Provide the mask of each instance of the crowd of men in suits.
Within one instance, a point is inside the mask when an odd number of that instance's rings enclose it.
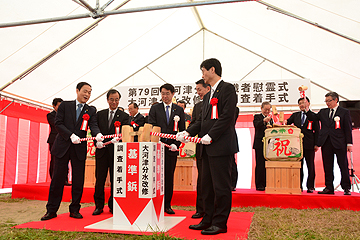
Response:
[[[174,86],[168,83],[161,86],[160,90],[162,102],[151,106],[147,120],[140,114],[138,105],[132,102],[128,107],[129,115],[118,107],[121,95],[116,89],[111,89],[106,95],[109,108],[97,112],[95,108],[86,104],[90,97],[92,89],[89,83],[81,82],[76,87],[77,98],[72,101],[53,100],[54,111],[48,115],[51,131],[48,142],[51,153],[50,175],[51,181],[46,213],[40,220],[47,220],[55,218],[61,202],[64,187],[67,183],[68,167],[69,159],[72,167],[72,201],[69,207],[70,218],[83,218],[79,211],[83,188],[87,144],[79,139],[85,137],[89,126],[92,135],[96,137],[95,144],[96,178],[94,198],[95,208],[92,215],[100,215],[103,211],[105,203],[104,186],[108,172],[110,173],[111,195],[107,201],[110,213],[113,213],[113,174],[114,144],[104,144],[108,141],[114,143],[122,141],[118,138],[104,139],[103,135],[115,134],[118,126],[131,125],[136,132],[147,121],[152,125],[161,127],[161,133],[176,134],[176,139],[161,138],[160,141],[171,147],[165,148],[165,212],[169,214],[175,213],[171,206],[174,182],[174,175],[180,142],[187,143],[186,136],[199,136],[202,140],[196,147],[196,156],[198,172],[196,210],[192,218],[201,218],[200,224],[190,225],[189,229],[200,230],[203,235],[213,235],[227,232],[227,222],[231,208],[232,192],[236,188],[237,170],[234,156],[239,151],[235,125],[239,112],[236,92],[233,84],[223,81],[221,63],[213,58],[201,62],[202,79],[196,82],[196,91],[202,100],[193,107],[192,117],[184,113],[187,104],[180,102],[178,106],[172,102],[175,92]],[[304,157],[308,168],[307,191],[311,194],[314,190],[315,171],[314,162],[315,153],[321,146],[325,175],[326,188],[319,194],[334,194],[333,179],[334,153],[342,174],[341,185],[346,195],[350,195],[350,187],[349,172],[346,152],[352,150],[351,122],[349,111],[337,105],[339,97],[334,91],[325,95],[328,108],[322,109],[316,114],[310,110],[310,99],[301,97],[298,102],[300,111],[292,114],[287,123],[299,127],[304,135]],[[266,174],[262,140],[266,127],[273,124],[273,119],[269,116],[271,105],[268,101],[261,104],[261,113],[254,115],[255,138],[253,146],[256,158],[255,178],[256,190],[264,191],[266,186]],[[191,120],[189,127],[185,129],[186,120]],[[304,178],[301,173],[301,183]],[[321,130],[318,123],[321,122]]]

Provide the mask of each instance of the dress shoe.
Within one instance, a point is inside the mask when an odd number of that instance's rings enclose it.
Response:
[[[318,194],[334,194],[334,191],[332,191],[326,188],[324,188],[323,191],[318,192]]]
[[[198,223],[200,224],[192,225],[191,226],[190,224],[189,229],[196,230],[203,230],[208,228],[212,225],[208,224],[206,224],[202,222]]]
[[[260,187],[255,189],[258,191],[265,191],[265,187]]]
[[[78,219],[82,219],[84,217],[78,212],[70,212],[70,217]]]
[[[67,186],[71,186],[72,184],[67,181],[66,180],[64,185]]]
[[[204,213],[200,213],[196,212],[197,213],[193,214],[191,218],[195,218],[194,219],[198,218],[202,218],[204,215]]]
[[[344,191],[344,195],[351,195],[351,193],[349,189],[345,189]]]
[[[310,188],[310,189],[307,190],[307,193],[313,193],[315,189]]]
[[[225,233],[227,232],[227,228],[221,228],[216,226],[212,226],[206,229],[201,231],[201,234],[206,235],[215,235],[221,233]]]
[[[168,208],[165,208],[165,212],[168,214],[175,214],[175,212],[170,208],[172,207]]]
[[[57,217],[57,215],[58,214],[54,213],[47,212],[41,219],[41,221],[49,220],[53,218]]]
[[[112,215],[113,213],[113,209],[109,209],[109,211]]]
[[[103,209],[99,208],[97,208],[93,211],[92,215],[101,215],[99,214],[103,213]]]

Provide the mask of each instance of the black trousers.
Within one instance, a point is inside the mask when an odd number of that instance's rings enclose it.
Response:
[[[210,224],[222,228],[227,228],[227,222],[231,209],[232,196],[231,177],[231,168],[233,160],[233,155],[219,156],[208,156],[206,150],[204,146],[202,154],[203,163],[202,180],[202,189],[204,201],[205,210],[205,214],[201,222],[205,224]]]
[[[50,161],[49,172],[50,177],[52,180],[54,168],[55,162],[55,156],[51,154],[50,153],[51,159]],[[53,144],[54,143],[48,143],[49,145],[49,150],[51,153],[51,151]]]
[[[63,194],[64,184],[67,177],[68,171],[68,165],[69,159],[71,160],[72,172],[72,201],[69,207],[69,212],[78,212],[81,206],[80,203],[82,197],[84,181],[85,161],[80,161],[77,156],[75,150],[74,145],[71,145],[69,149],[63,157],[59,158],[55,157],[55,163],[53,177],[51,181],[50,187],[49,191],[48,202],[46,206],[48,212],[53,213],[57,212],[61,202]]]
[[[232,188],[236,188],[236,186],[238,178],[238,174],[237,165],[235,159],[235,155],[234,153],[233,159],[231,173],[231,182]]]
[[[338,149],[334,148],[329,137],[327,139],[321,148],[323,164],[325,175],[325,187],[332,191],[334,190],[333,182],[334,180],[334,175],[333,171],[334,165],[334,154],[335,154],[337,158],[337,162],[341,172],[341,180],[340,184],[343,189],[350,189],[351,187],[349,172],[348,164],[347,151],[346,145],[345,144],[343,149]]]
[[[204,212],[204,204],[203,200],[201,182],[202,184],[201,178],[202,180],[202,159],[201,157],[197,157],[196,160],[196,164],[198,172],[197,183],[196,189],[197,193],[196,202],[196,212],[199,213],[203,214]]]
[[[55,156],[51,154],[50,155],[51,157],[49,169],[49,173],[51,180],[53,177],[53,175],[55,163]],[[49,144],[49,147],[50,153],[53,145],[53,143],[47,143]],[[65,179],[66,182],[67,178],[67,176]],[[69,167],[68,169],[68,174],[69,172]]]
[[[313,149],[303,149],[303,156],[304,156],[301,160],[300,180],[301,187],[302,186],[304,174],[303,175],[304,157],[306,162],[308,170],[308,176],[306,184],[308,190],[309,189],[315,189],[315,164],[314,166],[315,150]]]
[[[177,157],[176,155],[174,156],[167,153],[169,150],[165,149],[165,196],[164,205],[165,203],[165,208],[170,208],[171,206],[171,202],[173,194],[174,182],[174,174],[176,166],[177,161]]]
[[[96,166],[95,173],[96,179],[95,188],[94,199],[96,207],[97,208],[103,209],[104,207],[105,199],[104,188],[108,172],[109,172],[110,176],[111,190],[110,196],[108,200],[108,206],[110,210],[113,210],[113,182],[114,160],[114,152],[110,153],[109,151],[105,151],[103,156],[100,158],[96,157]]]
[[[266,161],[263,154],[263,149],[261,148],[257,149],[255,149],[256,167],[255,165],[255,182],[256,188],[265,188],[266,186],[266,176],[265,161]]]

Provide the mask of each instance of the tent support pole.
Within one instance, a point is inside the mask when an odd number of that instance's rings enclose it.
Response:
[[[206,0],[208,1],[187,2],[183,3],[169,4],[165,5],[151,6],[139,8],[133,8],[118,10],[113,10],[105,12],[97,12],[97,11],[89,13],[67,16],[51,18],[34,20],[16,22],[8,23],[0,23],[0,28],[12,27],[19,26],[36,24],[43,23],[63,21],[70,20],[86,18],[92,17],[95,18],[102,18],[111,15],[130,13],[150,11],[168,9],[199,6],[208,5],[228,3],[239,2],[246,2],[250,0]],[[82,3],[86,2],[82,0]],[[91,6],[89,6],[92,10]],[[81,0],[76,0],[79,1]]]
[[[291,17],[309,24],[319,28],[336,35],[351,41],[356,43],[360,45],[360,41],[356,39],[343,34],[330,29],[315,22],[313,22],[311,21],[296,15],[286,11],[282,9],[267,3],[263,1],[257,1],[260,3],[268,7],[268,10],[272,10],[274,11],[285,15]]]

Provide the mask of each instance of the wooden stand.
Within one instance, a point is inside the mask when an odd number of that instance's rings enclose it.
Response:
[[[95,175],[95,167],[96,169],[95,162],[95,158],[89,157],[88,157],[85,164],[85,172],[84,187],[91,187],[91,188],[95,187],[96,178]],[[105,184],[105,187],[110,187],[110,174],[108,173]]]
[[[295,161],[265,161],[266,173],[266,184],[265,193],[288,194],[301,194],[300,181],[300,174],[301,162]]]
[[[198,175],[196,166],[196,162],[195,158],[178,158],[176,167],[174,175],[174,191],[196,191],[197,179],[197,175]]]

